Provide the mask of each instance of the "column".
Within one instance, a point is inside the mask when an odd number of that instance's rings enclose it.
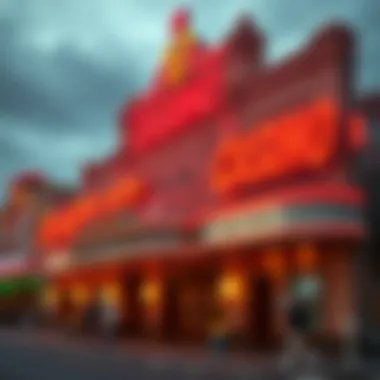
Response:
[[[143,307],[144,328],[146,337],[153,339],[155,338],[159,338],[161,327],[163,308],[163,290],[162,277],[159,272],[154,272],[150,271],[145,278],[141,286],[140,293],[141,300]]]
[[[272,304],[273,320],[273,330],[272,332],[275,343],[280,344],[282,341],[287,329],[287,319],[286,308],[289,297],[289,279],[285,256],[285,250],[281,247],[276,247],[269,249],[264,253],[263,268],[263,275],[269,277],[273,288],[272,294],[273,294]]]
[[[246,282],[247,276],[242,262],[236,258],[231,257],[226,260],[223,269],[219,276],[216,287],[216,294],[217,302],[225,315],[226,325],[238,334],[243,332],[245,325],[246,310],[247,306],[246,287]]]

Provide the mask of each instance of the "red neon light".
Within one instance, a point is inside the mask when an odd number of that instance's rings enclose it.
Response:
[[[255,127],[249,133],[242,135],[230,136],[222,140],[216,152],[216,156],[212,168],[211,179],[213,189],[219,194],[230,193],[241,186],[257,184],[307,171],[319,170],[329,162],[336,150],[338,141],[339,113],[334,103],[328,100],[321,100],[301,111],[290,115],[281,117],[271,122],[263,123],[259,128]]]
[[[196,51],[197,73],[186,84],[169,90],[161,89],[138,100],[131,106],[128,112],[122,120],[128,127],[124,126],[128,131],[128,145],[133,153],[143,153],[153,147],[170,140],[177,132],[195,124],[219,108],[224,93],[222,89],[225,54],[224,49],[209,51]]]

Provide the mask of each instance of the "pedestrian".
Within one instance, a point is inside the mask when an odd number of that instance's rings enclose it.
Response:
[[[215,352],[225,352],[228,348],[228,333],[226,317],[222,310],[218,308],[213,316],[212,315],[210,330],[210,342],[211,349]]]
[[[94,296],[87,306],[84,313],[83,326],[85,332],[92,334],[96,334],[98,331],[100,326],[101,310],[101,302],[99,296]]]
[[[110,338],[115,337],[120,321],[119,311],[117,306],[111,303],[104,300],[102,303],[100,314],[101,313],[100,321],[101,325],[102,334],[106,337]]]
[[[343,355],[342,360],[343,358],[343,367],[347,370],[355,370],[360,368],[360,357],[358,347],[358,329],[356,324],[354,320],[347,319],[343,325],[343,333],[345,340]]]
[[[311,359],[315,358],[307,344],[307,338],[312,326],[312,309],[309,300],[305,297],[300,296],[292,300],[288,308],[288,335],[285,343],[286,345],[281,362],[281,366],[286,370],[290,370],[302,365],[312,364]]]

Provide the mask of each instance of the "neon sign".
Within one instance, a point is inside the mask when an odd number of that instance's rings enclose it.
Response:
[[[42,248],[56,248],[63,245],[64,247],[73,240],[80,229],[96,218],[115,214],[117,211],[134,207],[142,201],[146,194],[146,190],[145,186],[139,179],[132,177],[121,178],[104,191],[97,194],[91,194],[83,195],[64,208],[53,210],[50,214],[46,215],[41,224],[39,234],[39,242]]]
[[[215,158],[212,164],[211,175],[212,188],[218,194],[227,194],[243,186],[258,184],[296,174],[318,170],[327,165],[336,152],[339,135],[339,111],[334,102],[330,100],[319,100],[300,111],[280,117],[273,121],[267,122],[253,128],[247,133],[230,136],[221,141],[217,149]]]

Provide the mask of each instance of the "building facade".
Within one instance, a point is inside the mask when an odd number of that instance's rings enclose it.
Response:
[[[35,308],[38,303],[39,293],[43,286],[44,279],[35,239],[40,224],[47,207],[56,203],[62,192],[54,189],[38,172],[25,172],[18,175],[11,181],[6,198],[0,212],[0,318],[7,322],[16,323],[25,312]]]
[[[350,31],[342,27],[332,26],[318,33],[302,51],[278,64],[270,66],[265,62],[265,38],[249,20],[242,18],[222,43],[216,46],[208,46],[192,32],[189,13],[180,10],[172,19],[172,40],[162,65],[151,86],[123,107],[119,120],[120,145],[114,155],[103,162],[91,164],[84,170],[82,190],[71,204],[52,210],[41,225],[38,240],[50,281],[46,294],[47,301],[56,314],[67,314],[67,299],[71,299],[70,314],[80,314],[93,295],[99,295],[120,309],[126,335],[199,344],[207,339],[215,316],[220,315],[240,339],[239,345],[262,349],[275,347],[281,343],[287,329],[284,303],[295,294],[303,294],[313,300],[315,307],[315,340],[336,342],[354,326],[358,317],[356,272],[360,248],[367,238],[364,210],[364,192],[351,174],[357,155],[365,141],[366,120],[358,105],[352,85],[354,42]]]

